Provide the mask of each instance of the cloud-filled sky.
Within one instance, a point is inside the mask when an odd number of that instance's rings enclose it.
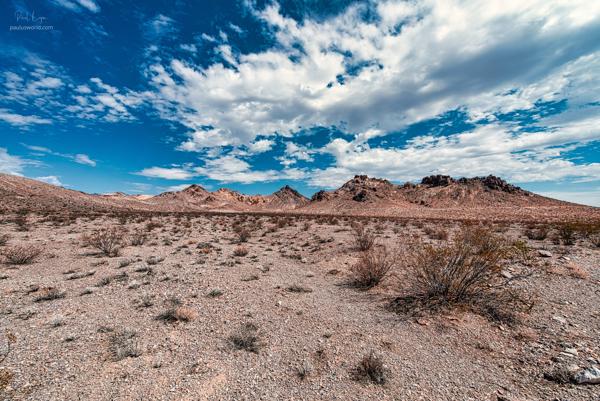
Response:
[[[600,3],[583,0],[493,0],[329,1],[304,0],[160,1],[128,2],[116,0],[11,0],[0,15],[0,172],[21,175],[88,192],[156,193],[197,182],[211,189],[226,186],[249,193],[269,193],[288,183],[308,195],[318,189],[337,187],[357,173],[380,177],[399,183],[417,180],[429,174],[448,174],[456,177],[495,174],[525,188],[555,197],[600,206]]]

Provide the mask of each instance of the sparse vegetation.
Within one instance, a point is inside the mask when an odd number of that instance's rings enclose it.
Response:
[[[7,234],[0,234],[0,246],[6,246],[9,240],[10,240],[10,236]]]
[[[387,380],[387,370],[383,362],[382,358],[373,351],[371,351],[361,359],[355,370],[355,377],[357,380],[368,381],[380,385],[385,384]]]
[[[33,301],[37,302],[48,301],[63,298],[65,297],[65,292],[61,291],[57,288],[53,287],[48,287],[41,289],[38,294]]]
[[[0,250],[0,254],[4,257],[5,263],[11,265],[23,265],[33,263],[38,256],[42,253],[42,249],[34,246],[28,246],[14,245],[16,246],[6,247]]]
[[[233,254],[234,256],[238,257],[242,257],[248,255],[249,251],[246,247],[242,246],[238,246],[234,249]]]
[[[375,238],[373,234],[365,228],[365,226],[361,224],[357,224],[353,226],[354,243],[356,248],[361,251],[368,251],[374,246],[375,242]]]
[[[466,307],[493,319],[511,322],[515,319],[515,312],[529,310],[532,305],[529,299],[523,297],[510,287],[509,282],[514,280],[514,276],[511,281],[500,274],[502,261],[509,250],[504,242],[485,229],[467,227],[459,234],[453,243],[445,246],[437,247],[430,245],[418,244],[406,257],[408,267],[412,277],[408,277],[411,284],[407,294],[397,298],[392,303],[392,309],[404,314],[417,314],[424,309],[436,311],[454,307]]]
[[[135,331],[127,330],[122,330],[110,335],[109,342],[109,350],[112,360],[116,362],[120,361],[126,358],[133,358],[141,356],[141,348],[137,340],[137,334]]]
[[[395,256],[390,253],[384,245],[380,247],[376,247],[362,253],[357,263],[354,264],[351,268],[351,284],[359,288],[368,289],[378,285],[386,276],[395,264]]]
[[[237,330],[229,336],[229,342],[235,349],[248,351],[249,352],[258,353],[260,348],[260,339],[258,331],[258,327],[252,323],[245,323]]]
[[[184,306],[182,306],[180,300],[172,299],[167,302],[168,308],[157,316],[157,320],[160,320],[168,323],[183,322],[188,322],[193,320],[197,317],[197,313],[194,309]]]
[[[85,245],[96,249],[106,256],[113,257],[118,256],[123,242],[124,236],[122,231],[113,227],[112,229],[105,229],[96,231],[89,235],[83,235],[83,241]]]

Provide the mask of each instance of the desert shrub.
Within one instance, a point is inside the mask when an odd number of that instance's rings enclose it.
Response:
[[[157,320],[160,320],[168,323],[183,322],[188,322],[193,320],[196,318],[197,314],[193,309],[188,307],[182,306],[175,306],[173,305],[168,308],[157,316]]]
[[[39,293],[34,300],[36,302],[48,301],[57,299],[64,298],[65,294],[64,292],[54,287],[46,287],[48,288],[43,288]]]
[[[234,256],[238,257],[242,257],[248,255],[249,252],[247,248],[243,246],[238,246],[234,249],[233,254]]]
[[[144,233],[138,231],[130,235],[130,244],[133,246],[140,246],[144,244],[147,240],[147,235]]]
[[[357,380],[370,381],[375,384],[383,385],[387,380],[387,370],[381,357],[371,351],[361,359],[355,370],[354,375]]]
[[[8,242],[10,238],[11,237],[7,234],[0,234],[0,246],[4,246],[7,245]]]
[[[155,221],[151,221],[147,223],[145,228],[146,230],[146,231],[150,232],[157,228],[163,227],[162,223],[160,223]]]
[[[312,289],[295,284],[286,288],[286,289],[288,292],[299,293],[311,293],[312,291]]]
[[[395,264],[395,258],[384,246],[371,249],[362,253],[358,262],[351,267],[352,276],[351,279],[351,284],[359,288],[368,289],[378,285],[386,276]]]
[[[84,244],[98,250],[105,255],[111,257],[118,256],[121,247],[123,243],[124,236],[122,231],[113,228],[111,229],[105,229],[96,231],[89,235],[84,235],[83,240]]]
[[[244,350],[249,352],[258,353],[260,346],[260,339],[258,331],[258,327],[252,323],[244,323],[240,328],[230,335],[228,339],[230,344],[236,349],[240,350]]]
[[[425,235],[426,234],[430,239],[443,240],[447,240],[448,238],[448,232],[444,229],[440,227],[438,228],[430,227],[428,226],[424,228]]]
[[[361,224],[357,224],[353,226],[353,230],[354,242],[356,248],[361,251],[367,251],[372,248],[375,243],[375,238],[373,234],[369,231]]]
[[[600,248],[600,234],[596,235],[594,235],[590,237],[590,241],[593,246]]]
[[[41,249],[34,246],[26,246],[14,245],[16,246],[7,247],[1,250],[1,254],[3,255],[6,264],[13,265],[23,265],[32,263],[42,252]]]
[[[112,333],[109,339],[109,351],[113,361],[120,361],[129,357],[137,357],[141,355],[141,349],[137,340],[137,334],[135,331],[127,330],[123,330],[115,333]]]
[[[567,223],[558,226],[558,235],[561,241],[565,245],[574,245],[576,241],[576,230],[574,225]]]
[[[512,323],[516,317],[516,312],[529,310],[532,305],[530,301],[513,290],[509,283],[517,278],[507,279],[500,274],[504,258],[509,255],[510,247],[503,241],[484,228],[466,227],[457,236],[453,243],[438,247],[421,244],[412,248],[406,255],[407,267],[412,276],[408,278],[410,283],[408,294],[395,299],[390,306],[397,312],[410,315],[419,313],[424,310],[436,311],[458,307],[465,307],[492,319]]]
[[[238,238],[238,242],[240,243],[246,243],[251,236],[249,229],[243,228],[241,230],[237,232]]]
[[[540,227],[538,228],[531,228],[526,230],[525,233],[526,237],[531,240],[544,240],[547,238],[548,234],[549,231],[547,227]]]

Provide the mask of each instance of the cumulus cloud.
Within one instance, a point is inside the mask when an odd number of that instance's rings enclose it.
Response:
[[[590,142],[600,140],[600,119],[596,116],[567,125],[550,127],[549,131],[533,132],[516,132],[501,124],[491,124],[478,127],[473,130],[453,135],[436,137],[430,136],[416,137],[401,148],[372,148],[365,143],[337,138],[324,147],[324,151],[333,155],[336,160],[335,166],[314,171],[310,180],[312,186],[336,187],[356,173],[385,177],[397,181],[407,181],[416,180],[430,174],[448,174],[456,176],[473,176],[493,173],[517,182],[556,181],[568,178],[575,179],[597,179],[600,175],[600,163],[577,163],[561,156],[566,152]]]
[[[216,63],[204,68],[176,59],[151,66],[148,73],[163,102],[172,105],[165,117],[181,122],[194,132],[184,146],[191,149],[198,140],[201,147],[208,145],[200,131],[210,130],[211,143],[235,145],[248,144],[258,135],[291,135],[302,127],[344,125],[351,133],[366,132],[376,126],[376,135],[384,135],[412,123],[436,116],[448,110],[472,106],[479,115],[489,115],[491,110],[515,108],[531,107],[539,97],[551,94],[545,80],[557,70],[598,50],[600,43],[593,39],[600,34],[600,5],[581,0],[566,3],[541,0],[532,2],[423,0],[414,2],[388,1],[378,3],[374,10],[375,18],[364,20],[364,5],[352,6],[339,16],[321,21],[306,20],[299,22],[283,15],[276,4],[257,12],[257,16],[270,28],[278,46],[257,53],[233,54],[227,45],[218,47],[226,63]],[[519,89],[507,100],[501,95]]]

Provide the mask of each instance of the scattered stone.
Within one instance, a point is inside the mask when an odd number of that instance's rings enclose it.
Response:
[[[597,366],[593,366],[586,369],[584,369],[577,373],[574,377],[575,382],[578,384],[600,384],[600,368],[596,367]]]
[[[552,253],[550,251],[544,250],[538,250],[538,252],[539,256],[544,257],[552,257]]]
[[[565,324],[567,323],[567,321],[564,317],[558,316],[554,316],[553,315],[552,320],[554,320],[560,323]]]

